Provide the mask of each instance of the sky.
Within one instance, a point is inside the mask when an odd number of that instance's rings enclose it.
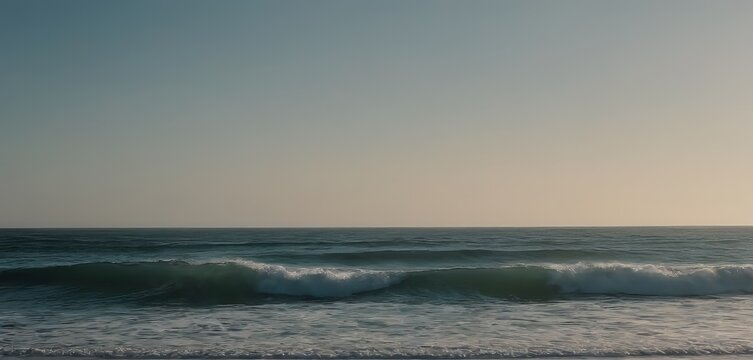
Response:
[[[70,1],[0,0],[0,227],[457,226],[753,225],[753,6],[751,1],[601,1],[416,1],[412,0],[348,1]]]

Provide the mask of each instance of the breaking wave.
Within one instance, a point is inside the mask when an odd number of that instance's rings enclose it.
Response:
[[[147,299],[210,303],[242,303],[277,297],[320,298],[342,298],[360,294],[393,293],[411,295],[436,294],[453,294],[524,300],[538,300],[586,295],[688,296],[753,293],[753,265],[693,266],[668,266],[644,264],[592,263],[511,266],[495,268],[460,268],[397,272],[351,269],[290,267],[249,261],[234,261],[197,264],[179,261],[159,261],[131,263],[89,263],[48,267],[7,269],[0,272],[0,286],[56,286],[74,290],[78,294],[125,294]]]

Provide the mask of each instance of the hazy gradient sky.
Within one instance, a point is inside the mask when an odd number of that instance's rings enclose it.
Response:
[[[753,224],[753,1],[27,1],[0,1],[0,226],[464,226]]]

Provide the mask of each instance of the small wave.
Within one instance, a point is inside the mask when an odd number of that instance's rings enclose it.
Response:
[[[557,285],[562,293],[643,295],[654,296],[693,296],[738,293],[753,293],[753,265],[686,266],[667,266],[647,264],[627,264],[613,263],[591,264],[580,263],[571,265],[551,265],[550,282]]]
[[[591,263],[511,266],[496,268],[464,268],[393,272],[354,269],[350,270],[318,267],[299,268],[247,261],[193,264],[179,261],[160,261],[135,263],[92,263],[36,268],[23,268],[0,271],[0,284],[6,286],[24,286],[49,285],[101,293],[133,294],[151,299],[217,303],[243,303],[271,296],[291,296],[307,298],[339,298],[371,292],[385,291],[403,294],[456,294],[474,296],[486,296],[504,299],[541,300],[564,296],[593,295],[684,296],[753,293],[753,265],[701,266],[669,266],[613,263]]]

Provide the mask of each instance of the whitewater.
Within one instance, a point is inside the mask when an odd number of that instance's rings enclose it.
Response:
[[[431,359],[464,358],[628,357],[747,356],[753,353],[749,329],[753,327],[753,227],[708,228],[293,229],[0,229],[0,357],[142,358]]]

